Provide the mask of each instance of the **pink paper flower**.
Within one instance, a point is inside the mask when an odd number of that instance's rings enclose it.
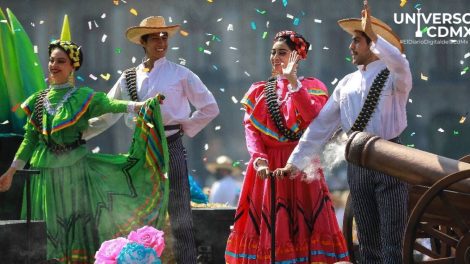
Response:
[[[95,264],[116,264],[117,262],[117,257],[124,246],[129,242],[128,239],[122,237],[118,237],[118,238],[110,240],[108,240],[102,243],[98,251],[96,252],[95,257]]]
[[[128,236],[129,240],[143,245],[146,247],[154,249],[160,258],[165,246],[164,241],[164,232],[154,228],[150,226],[145,226],[141,228],[131,232]]]

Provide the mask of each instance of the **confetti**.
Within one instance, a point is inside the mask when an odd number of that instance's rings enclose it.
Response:
[[[219,89],[221,92],[225,92],[225,88],[221,88]]]
[[[190,34],[186,31],[182,30],[180,30],[180,34],[185,37],[189,35]]]
[[[99,153],[100,151],[100,147],[98,146],[96,147],[93,149],[92,148],[92,153]]]
[[[221,18],[217,19],[217,22],[221,22],[223,19],[224,18]]]
[[[92,79],[96,81],[98,78],[92,74],[91,74],[88,76]]]
[[[217,131],[221,129],[221,128],[220,124],[219,126],[217,126],[214,128],[216,132]]]
[[[408,0],[401,0],[400,5],[400,7],[404,7],[406,5],[407,1]]]
[[[351,62],[351,57],[346,57],[345,60],[349,62]]]
[[[209,3],[213,3],[213,0],[207,0]]]
[[[459,135],[460,134],[459,131],[454,130],[453,133],[453,135]]]
[[[210,55],[212,54],[212,52],[208,50],[204,50],[204,53]]]
[[[233,25],[231,24],[230,23],[227,27],[227,31],[233,31]]]
[[[267,32],[266,31],[264,32],[263,33],[262,37],[264,40],[267,36]]]
[[[102,19],[106,18],[106,13],[103,13],[101,16]]]
[[[75,77],[79,80],[79,81],[84,82],[84,78],[80,76]]]
[[[204,145],[204,149],[207,151],[209,149],[209,145],[207,143]]]
[[[298,26],[300,22],[300,19],[299,18],[295,18],[293,24],[296,26]]]
[[[186,60],[182,58],[179,58],[180,62],[180,65],[186,65]]]
[[[9,120],[5,120],[5,121],[0,124],[3,125],[10,123],[9,122]]]
[[[206,46],[209,46],[210,42],[211,41],[206,41],[205,45],[206,43]]]
[[[33,22],[30,23],[32,27],[35,27],[35,23]]]
[[[288,3],[288,0],[283,0],[283,6],[286,7]]]
[[[169,23],[172,23],[173,22],[172,17],[169,17]]]
[[[421,74],[421,80],[428,81],[428,76],[425,76],[422,72]]]
[[[94,20],[93,20],[95,27],[98,28],[99,27],[96,21]]]
[[[44,22],[44,20],[40,20],[39,24],[43,24]]]
[[[420,8],[421,8],[422,4],[419,3],[414,6],[415,9]]]
[[[426,27],[422,29],[421,32],[424,33],[428,31],[428,27]]]
[[[113,4],[117,6],[118,4],[119,6],[119,0],[113,0]]]
[[[314,22],[317,23],[322,23],[322,20],[320,19],[314,19]]]
[[[268,20],[266,23],[266,28],[270,28],[269,27],[270,22]]]
[[[464,56],[464,57],[466,60],[469,56],[470,58],[470,51],[468,54],[467,52]]]
[[[105,35],[104,33],[101,40],[103,43],[106,41],[107,37],[106,33]]]
[[[337,83],[338,79],[336,78],[330,83],[333,85],[335,85]]]
[[[421,118],[422,118],[422,115],[418,114],[417,113],[416,117]]]
[[[131,60],[133,64],[136,62],[136,58],[134,57],[133,56]]]
[[[234,50],[238,50],[238,48],[234,47],[229,47],[229,49]]]
[[[237,104],[238,102],[237,98],[234,96],[232,96],[231,99],[233,102],[233,103]]]
[[[466,115],[461,117],[460,121],[458,122],[461,124],[463,124],[466,120],[466,118],[468,114],[467,112]]]
[[[120,54],[121,52],[121,48],[116,48],[115,51],[116,54]]]
[[[436,131],[443,133],[445,132],[445,130],[441,128],[440,128]]]
[[[6,20],[0,20],[0,23],[4,23],[7,24],[9,22]]]
[[[416,146],[413,144],[408,144],[407,147],[415,148],[414,147]]]
[[[287,18],[292,19],[294,18],[294,16],[290,14],[287,14]]]
[[[409,135],[412,136],[413,136],[417,133],[413,132]]]
[[[212,65],[212,67],[216,70],[218,70],[218,67],[216,65]]]
[[[252,30],[256,30],[256,23],[253,21],[250,23]]]
[[[175,50],[179,50],[179,47],[173,47],[170,49]]]
[[[38,54],[38,46],[36,45],[34,45],[33,48],[34,53]]]
[[[246,71],[245,70],[244,74],[249,77],[250,77],[250,74]]]
[[[324,45],[323,50],[329,50],[329,47],[325,46]]]
[[[413,103],[413,100],[411,99],[407,100],[410,102],[408,103]]]
[[[466,67],[462,70],[461,75],[465,74],[469,69],[468,65],[467,67]]]
[[[262,14],[262,15],[266,14],[266,10],[264,10],[256,9],[257,13]]]
[[[110,79],[111,75],[108,73],[104,74],[100,74],[100,77],[107,81]]]
[[[88,26],[90,31],[92,29],[92,25],[91,21],[88,21]]]
[[[130,9],[130,13],[136,16],[138,15],[138,13],[136,9],[132,8]]]

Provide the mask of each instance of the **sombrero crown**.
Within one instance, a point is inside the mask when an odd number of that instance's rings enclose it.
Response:
[[[166,25],[164,17],[160,16],[151,16],[146,18],[140,22],[139,26],[131,27],[127,29],[126,33],[126,37],[132,42],[140,45],[141,37],[148,34],[163,32],[167,32],[169,37],[170,37],[179,29],[180,25]]]
[[[371,17],[371,22],[372,28],[375,33],[383,38],[388,42],[399,49],[402,54],[404,49],[399,37],[394,33],[390,26],[389,26],[384,22],[372,16]],[[339,26],[344,30],[353,36],[355,31],[362,31],[361,18],[349,18],[343,19],[338,21]]]

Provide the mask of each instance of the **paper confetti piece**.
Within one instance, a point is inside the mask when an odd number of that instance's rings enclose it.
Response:
[[[40,20],[39,24],[42,25],[44,22],[44,20]]]
[[[98,78],[92,74],[91,74],[88,76],[92,79],[96,81]]]
[[[84,78],[80,76],[75,77],[79,80],[79,81],[84,82]]]
[[[225,92],[225,88],[221,88],[219,89],[221,92]]]
[[[224,18],[221,18],[217,19],[217,22],[221,22],[223,19]]]
[[[187,37],[189,34],[187,31],[181,30],[180,29],[180,34],[185,37]]]
[[[221,129],[221,128],[220,124],[219,126],[217,126],[214,128],[216,132],[217,131]]]
[[[428,76],[425,76],[422,72],[421,74],[421,80],[428,81]]]
[[[346,57],[345,60],[349,62],[351,62],[351,57]]]
[[[443,133],[445,132],[445,130],[441,128],[440,128],[436,131]]]
[[[461,75],[462,75],[468,72],[469,68],[468,66],[466,67],[462,70]]]
[[[416,146],[413,144],[408,144],[405,146],[413,148]]]
[[[409,135],[412,136],[413,136],[417,133],[413,132]]]
[[[421,30],[422,33],[426,33],[428,31],[428,27],[426,27]]]
[[[422,118],[422,115],[418,114],[417,113],[416,117],[421,118]]]
[[[253,21],[250,23],[252,30],[256,30],[256,23]]]
[[[106,13],[103,13],[101,16],[102,19],[106,18]]]
[[[105,35],[104,33],[101,40],[103,43],[106,41],[107,37],[106,33]]]
[[[34,45],[33,48],[34,53],[38,54],[38,46],[36,45]]]
[[[232,96],[231,99],[233,102],[233,103],[237,104],[238,102],[237,98],[234,96]]]
[[[266,14],[266,10],[264,10],[256,9],[257,13],[262,14],[262,15]]]
[[[111,75],[108,73],[104,74],[100,74],[100,77],[107,81],[110,79]]]
[[[414,6],[415,9],[420,8],[421,8],[422,4],[418,3]]]
[[[335,85],[338,81],[338,79],[336,78],[330,83],[333,85]]]
[[[0,20],[0,23],[4,23],[7,24],[9,22],[6,20]]]
[[[120,54],[121,52],[121,48],[116,48],[115,51],[116,54]]]
[[[230,23],[227,27],[227,31],[233,31],[233,25],[231,24]]]
[[[113,4],[117,6],[118,4],[119,6],[119,0],[113,0]]]
[[[93,20],[95,27],[98,28],[99,27],[96,21],[94,20]]]
[[[238,50],[238,48],[234,47],[229,47],[229,49],[234,50]]]
[[[413,100],[411,99],[407,100],[410,102],[408,103],[413,103]]]
[[[268,20],[266,23],[266,28],[270,28],[269,27],[270,22]]]
[[[322,20],[320,19],[314,19],[314,22],[317,23],[322,23]]]
[[[244,74],[249,77],[250,77],[250,74],[246,71],[245,70]]]
[[[209,50],[204,50],[203,52],[206,54],[211,55],[212,52]]]
[[[288,0],[283,0],[283,6],[286,7],[288,3]]]
[[[173,47],[170,49],[175,50],[179,50],[179,47]]]
[[[30,23],[32,27],[35,27],[35,23],[33,22]]]
[[[401,0],[400,5],[400,7],[404,7],[406,5],[407,1],[408,0]]]
[[[207,151],[209,149],[209,145],[207,143],[204,145],[204,149]]]
[[[466,116],[467,118],[468,113],[464,116],[462,116],[459,122],[461,124],[463,124],[466,120]]]
[[[98,146],[96,147],[93,149],[92,148],[92,153],[99,153],[100,151],[100,147]]]
[[[265,39],[267,35],[267,34],[266,30],[265,32],[263,32],[262,38]]]
[[[91,21],[88,21],[88,26],[90,31],[92,29],[92,25]]]
[[[287,14],[287,18],[292,19],[294,18],[294,16],[290,14]]]
[[[461,133],[459,131],[455,130],[453,131],[453,135],[458,135]]]
[[[10,123],[9,122],[9,120],[5,120],[5,121],[0,124],[3,125]]]
[[[136,16],[138,15],[138,13],[136,9],[132,8],[130,9],[130,13]]]
[[[466,60],[469,56],[470,58],[470,51],[468,54],[467,52],[464,56],[464,57]]]
[[[207,0],[209,3],[213,3],[213,0]]]
[[[186,65],[186,60],[182,58],[179,58],[180,62],[178,63],[181,65]]]
[[[218,70],[218,67],[216,65],[212,65],[213,69]]]
[[[169,23],[172,23],[173,21],[171,15],[169,18]]]
[[[133,56],[131,60],[133,64],[136,62],[136,58],[134,57]]]
[[[299,18],[295,18],[293,22],[294,25],[297,26],[299,25],[300,21],[300,19]]]

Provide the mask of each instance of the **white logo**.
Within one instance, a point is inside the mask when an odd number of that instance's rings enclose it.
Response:
[[[415,38],[422,38],[424,34],[428,37],[433,38],[470,38],[470,13],[421,13],[421,4],[417,4],[415,7],[418,13],[394,13],[394,22],[397,24],[412,24],[416,25]]]

